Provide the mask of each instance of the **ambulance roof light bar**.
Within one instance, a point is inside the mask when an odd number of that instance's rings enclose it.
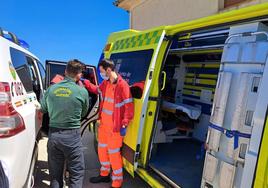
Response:
[[[23,40],[19,39],[18,39],[16,35],[8,31],[3,30],[0,26],[0,36],[1,36],[10,41],[24,48],[29,49],[29,44]]]

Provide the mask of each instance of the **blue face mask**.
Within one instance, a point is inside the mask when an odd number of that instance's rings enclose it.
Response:
[[[100,73],[100,77],[101,76],[103,80],[109,80],[109,77],[104,73]]]

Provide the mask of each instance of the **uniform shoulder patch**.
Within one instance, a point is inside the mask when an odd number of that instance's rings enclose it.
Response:
[[[72,92],[69,88],[62,87],[58,87],[60,88],[55,89],[53,93],[56,95],[54,96],[61,97],[71,97],[69,96],[73,93]]]

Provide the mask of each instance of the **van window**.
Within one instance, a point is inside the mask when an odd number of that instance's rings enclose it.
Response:
[[[59,64],[53,64],[53,68],[50,68],[49,72],[50,70],[49,79],[48,77],[49,82],[58,74],[64,76],[65,74],[66,65],[64,64],[65,65]]]
[[[114,61],[116,68],[116,69],[121,76],[128,82],[130,86],[136,83],[143,82],[147,79],[146,78],[148,70],[151,60],[153,52],[152,48],[151,50],[146,50],[131,52],[120,53],[112,54],[110,58]]]
[[[12,48],[10,48],[11,59],[14,67],[27,93],[28,92],[32,92],[33,90],[33,86],[32,82],[30,69],[29,69],[26,56],[24,53],[16,49]]]

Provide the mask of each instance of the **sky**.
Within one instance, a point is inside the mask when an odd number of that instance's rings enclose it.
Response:
[[[2,0],[0,7],[1,16],[0,17],[0,27],[14,33],[20,38],[26,41],[30,46],[29,50],[35,55],[44,63],[47,59],[52,60],[67,61],[75,58],[80,60],[87,64],[96,65],[110,33],[122,30],[128,29],[129,23],[128,13],[124,10],[116,7],[112,4],[114,0],[30,0]]]

